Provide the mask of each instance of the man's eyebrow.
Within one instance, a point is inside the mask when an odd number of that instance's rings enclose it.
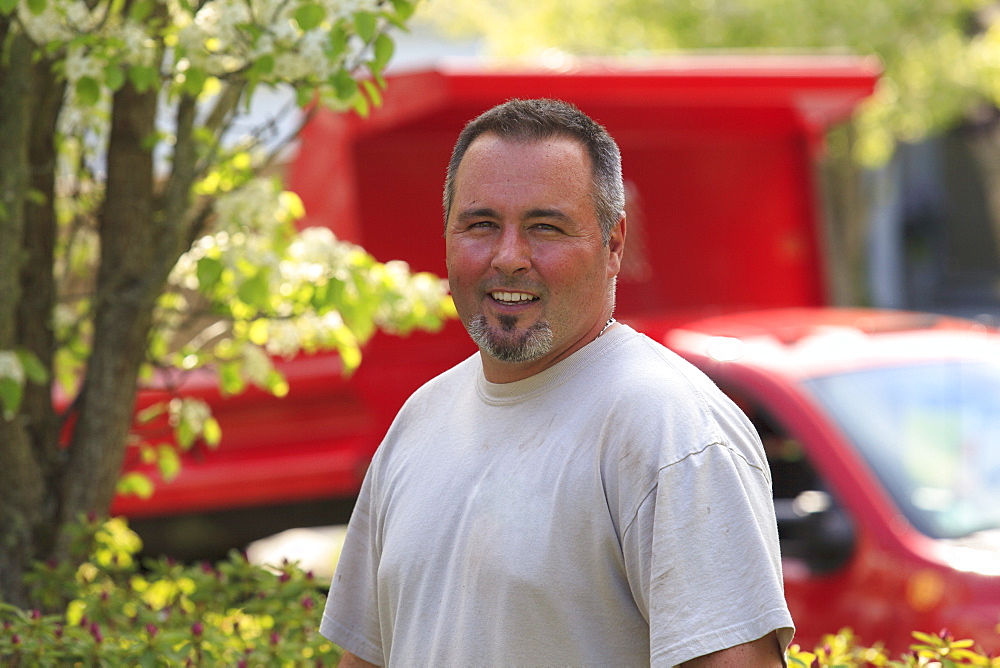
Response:
[[[547,219],[557,219],[563,221],[569,221],[571,217],[559,209],[549,208],[535,208],[537,209],[532,209],[525,213],[524,220],[530,220],[542,218]]]
[[[486,207],[470,209],[459,212],[457,216],[459,220],[479,219],[484,218],[498,219],[500,217],[498,212],[496,210]]]
[[[571,217],[559,209],[553,208],[535,208],[527,211],[522,218],[524,220],[547,219],[555,219],[566,221]],[[462,211],[457,214],[457,218],[462,221],[466,221],[478,219],[500,219],[501,216],[497,210],[487,207],[482,207],[478,208],[473,208]]]

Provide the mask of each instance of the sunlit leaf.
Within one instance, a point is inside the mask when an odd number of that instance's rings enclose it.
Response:
[[[164,481],[169,482],[175,479],[179,474],[181,470],[181,461],[176,449],[168,445],[161,445],[157,450],[157,466]]]
[[[116,65],[109,65],[103,69],[105,82],[111,91],[117,91],[123,86],[126,80],[126,77],[122,69]]]
[[[214,418],[207,418],[203,426],[202,438],[209,447],[217,447],[221,441],[222,435],[222,431],[218,421]]]
[[[146,424],[164,415],[167,410],[167,404],[164,402],[158,402],[140,411],[136,415],[136,421],[141,424]]]
[[[154,490],[154,486],[149,477],[143,474],[134,471],[126,473],[117,481],[116,488],[117,493],[124,496],[134,495],[142,499],[149,499],[153,494]]]
[[[218,372],[221,389],[224,394],[232,395],[240,393],[245,388],[246,383],[241,372],[241,363],[234,361],[221,363],[218,367]]]
[[[294,15],[295,20],[303,31],[309,31],[319,26],[326,16],[326,12],[322,5],[315,3],[306,3],[299,6]]]
[[[356,13],[354,17],[354,24],[356,32],[360,38],[366,42],[371,41],[375,35],[377,27],[377,16],[373,13],[365,11],[361,11]]]
[[[77,80],[75,88],[77,101],[84,107],[89,107],[95,105],[100,99],[101,90],[100,85],[93,77],[85,76]]]
[[[23,397],[23,389],[22,385],[12,378],[5,376],[0,378],[0,406],[2,406],[4,419],[8,420],[12,420],[20,408]]]
[[[222,263],[214,258],[206,257],[202,257],[197,261],[196,273],[200,288],[205,291],[213,287],[218,281],[222,274],[224,267]]]
[[[395,50],[395,44],[391,37],[385,33],[380,33],[375,40],[374,49],[374,58],[373,62],[374,68],[378,71],[384,70]]]
[[[138,92],[144,92],[148,90],[156,84],[158,80],[158,75],[156,70],[150,66],[142,65],[134,65],[129,68],[128,75],[129,80]]]
[[[138,0],[129,4],[129,17],[134,21],[142,23],[150,15],[154,7],[154,3],[153,0]]]
[[[373,106],[381,106],[382,100],[381,94],[377,86],[371,81],[366,79],[362,81],[362,85],[370,100]]]
[[[337,72],[332,83],[338,98],[343,101],[351,100],[358,93],[358,84],[356,80],[350,76],[348,72],[341,70]]]
[[[249,279],[243,282],[238,289],[238,295],[241,300],[250,305],[258,308],[265,309],[269,307],[269,289],[268,272],[265,267],[257,272]]]
[[[18,348],[15,352],[23,368],[26,378],[30,381],[37,384],[42,384],[48,382],[49,378],[49,372],[35,354],[22,348]]]

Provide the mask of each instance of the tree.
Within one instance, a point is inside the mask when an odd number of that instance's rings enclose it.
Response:
[[[302,204],[273,177],[274,163],[295,131],[275,134],[276,118],[240,133],[252,95],[261,87],[286,87],[301,105],[314,100],[363,113],[379,99],[383,70],[393,51],[392,29],[403,26],[415,7],[411,0],[0,0],[0,325],[0,599],[24,605],[23,573],[32,560],[60,559],[67,554],[67,527],[82,513],[106,515],[116,489],[127,444],[145,448],[169,471],[177,453],[129,441],[137,388],[211,365],[224,391],[234,394],[253,382],[279,395],[288,391],[270,356],[317,349],[337,349],[347,372],[360,362],[360,345],[378,327],[400,330],[437,327],[452,309],[441,279],[411,272],[401,263],[382,264],[323,229],[295,230]],[[182,399],[167,404],[181,447],[199,438],[218,443],[218,426],[202,404]],[[135,490],[143,481],[130,478],[123,486]]]

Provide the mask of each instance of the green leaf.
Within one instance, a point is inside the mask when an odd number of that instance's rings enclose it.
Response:
[[[342,25],[339,24],[330,31],[328,53],[331,61],[333,61],[346,50],[348,42],[348,34],[345,30]]]
[[[224,265],[218,259],[204,257],[198,260],[196,270],[196,274],[200,290],[205,293],[218,282],[224,269]]]
[[[207,418],[203,426],[202,436],[207,445],[214,448],[218,446],[221,441],[222,435],[222,431],[218,421],[214,418]]]
[[[296,99],[298,106],[303,107],[307,106],[313,100],[315,93],[315,87],[308,85],[301,85],[296,87]]]
[[[245,22],[237,24],[236,27],[246,33],[251,37],[251,42],[254,46],[264,33],[264,28],[254,23]]]
[[[27,5],[30,11],[36,16],[41,14],[45,11],[47,4],[46,0],[27,0]]]
[[[234,361],[229,361],[219,365],[218,370],[220,386],[224,394],[233,395],[240,393],[246,387],[246,382],[241,373],[241,363]]]
[[[94,106],[100,99],[100,95],[101,91],[99,83],[93,78],[85,75],[78,80],[75,87],[77,100],[81,106],[87,107]]]
[[[256,60],[251,68],[253,73],[260,75],[264,75],[272,73],[274,70],[276,60],[271,54],[265,54]]]
[[[190,450],[197,437],[197,433],[190,419],[182,418],[175,428],[175,433],[178,444],[183,450]]]
[[[386,67],[394,52],[395,48],[395,44],[392,38],[385,33],[380,33],[375,41],[374,48],[374,60],[372,61],[373,69],[380,72]]]
[[[25,349],[19,349],[14,352],[19,359],[26,375],[27,379],[37,384],[42,384],[48,382],[49,378],[49,372],[35,354]]]
[[[7,420],[12,420],[19,410],[23,397],[23,388],[14,378],[6,377],[0,377],[0,404],[3,410],[3,417]]]
[[[151,0],[138,0],[130,4],[129,11],[129,18],[137,22],[143,22],[151,13],[154,7],[154,2]]]
[[[138,412],[135,417],[136,421],[140,424],[146,424],[163,415],[167,410],[167,402],[158,402]]]
[[[266,309],[270,306],[269,301],[269,289],[268,272],[266,269],[262,269],[249,279],[243,282],[238,289],[238,297],[247,304],[262,309]]]
[[[33,204],[41,207],[46,205],[48,201],[48,198],[45,193],[38,189],[33,188],[29,188],[25,194],[27,200]]]
[[[371,106],[368,100],[363,95],[358,94],[350,101],[357,114],[365,119],[370,114]]]
[[[113,91],[117,91],[124,85],[126,78],[122,69],[116,65],[109,65],[104,68],[105,83]]]
[[[326,17],[326,12],[322,5],[315,3],[307,3],[302,5],[295,11],[294,16],[295,20],[303,31],[309,31],[319,26]]]
[[[358,93],[358,84],[350,74],[344,70],[339,70],[333,79],[332,84],[338,98],[343,101],[351,100]]]
[[[162,445],[158,448],[157,455],[157,466],[165,482],[169,482],[175,479],[180,472],[181,468],[181,461],[176,449],[168,445]]]
[[[139,93],[144,92],[154,86],[157,81],[157,72],[153,67],[142,65],[133,65],[129,70],[128,75],[129,79],[134,87]]]
[[[372,105],[376,107],[381,106],[382,100],[381,93],[376,85],[371,81],[366,79],[362,81],[362,84],[371,101]]]
[[[267,343],[269,336],[269,323],[267,319],[261,318],[254,320],[249,326],[247,330],[247,339],[256,345],[262,346]]]
[[[146,500],[152,496],[154,489],[154,485],[148,476],[137,472],[129,472],[122,476],[118,481],[116,485],[116,491],[122,496],[134,495]]]
[[[12,13],[17,6],[19,0],[0,0],[0,14],[5,15]]]
[[[265,388],[277,397],[283,397],[287,395],[290,388],[288,382],[282,374],[276,370],[271,369],[265,381]]]
[[[370,12],[362,11],[355,14],[354,19],[354,24],[356,33],[363,41],[368,42],[374,38],[377,28],[377,16]]]
[[[406,22],[413,14],[416,8],[416,3],[409,0],[391,0],[392,4],[399,19]]]
[[[207,72],[202,68],[191,67],[185,73],[185,77],[183,87],[184,92],[193,97],[197,97],[201,93],[204,88],[208,78]]]

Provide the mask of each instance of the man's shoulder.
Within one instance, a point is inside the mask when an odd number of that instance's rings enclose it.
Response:
[[[699,369],[673,351],[642,333],[630,328],[624,331],[621,344],[609,350],[611,357],[606,363],[611,372],[606,374],[607,382],[622,392],[641,395],[651,393],[658,395],[665,393],[670,394],[711,382]]]
[[[416,405],[439,402],[441,395],[453,395],[465,388],[474,386],[481,367],[479,360],[479,354],[475,353],[455,365],[426,381],[411,394],[401,410],[411,409]]]

